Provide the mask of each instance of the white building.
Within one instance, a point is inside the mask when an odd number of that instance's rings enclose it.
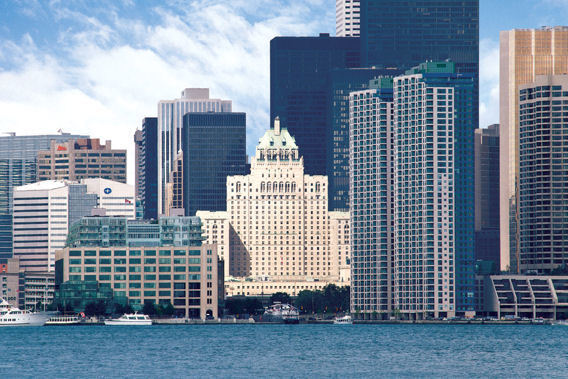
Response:
[[[232,104],[231,100],[209,99],[209,88],[187,88],[182,91],[181,98],[172,100],[163,100],[158,103],[158,211],[161,215],[166,213],[165,205],[166,191],[166,185],[171,172],[174,166],[175,158],[182,149],[181,142],[181,134],[183,123],[183,116],[189,112],[232,112]]]
[[[55,251],[64,248],[69,228],[73,222],[77,221],[82,217],[90,215],[93,209],[104,209],[107,215],[114,216],[124,216],[135,219],[134,187],[130,185],[102,179],[84,179],[80,183],[68,181],[56,181],[52,180],[39,182],[14,188],[13,236],[14,246],[14,257],[20,258],[20,267],[26,271],[53,271],[55,263]]]
[[[339,37],[359,37],[360,33],[360,0],[336,0],[336,35]]]
[[[256,281],[271,282],[321,281],[339,284],[342,278],[348,284],[349,258],[349,238],[348,213],[327,211],[328,181],[326,176],[312,176],[304,174],[303,158],[299,156],[298,148],[294,139],[285,128],[281,129],[278,118],[273,127],[261,138],[251,165],[251,174],[244,176],[231,176],[227,178],[227,212],[197,212],[203,221],[207,243],[215,243],[228,249],[228,258],[225,252],[226,277],[250,278]]]
[[[136,211],[135,190],[132,185],[117,182],[105,179],[98,178],[81,179],[80,183],[87,186],[87,193],[96,194],[98,200],[97,207],[105,209],[105,216],[121,216],[126,217],[129,219],[136,219]]]

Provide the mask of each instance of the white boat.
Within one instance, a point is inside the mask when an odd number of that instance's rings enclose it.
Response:
[[[557,321],[553,321],[552,324],[553,325],[568,326],[568,320],[555,320]]]
[[[120,318],[116,319],[106,320],[104,321],[105,325],[132,325],[147,326],[152,325],[152,321],[149,316],[142,314],[134,313],[136,314],[123,314]]]
[[[333,323],[337,325],[347,325],[354,324],[350,315],[346,315],[342,317],[337,317],[335,318]]]
[[[48,321],[44,324],[47,326],[53,326],[72,325],[76,325],[80,324],[84,322],[84,315],[83,317],[79,316],[64,316],[60,315],[58,316],[53,316],[48,319]]]
[[[13,306],[3,299],[0,298],[0,326],[43,326],[51,315],[44,313],[36,313],[25,310],[21,310],[18,308]]]
[[[263,321],[276,322],[282,322],[291,324],[295,324],[299,323],[299,311],[293,306],[289,304],[283,304],[280,302],[275,302],[274,304],[266,309],[263,316]]]

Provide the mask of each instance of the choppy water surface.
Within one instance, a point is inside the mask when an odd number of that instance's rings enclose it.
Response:
[[[191,325],[192,326],[112,327],[97,326],[0,328],[0,377],[71,377],[75,378],[112,377],[351,377],[568,377],[568,326],[424,325]]]

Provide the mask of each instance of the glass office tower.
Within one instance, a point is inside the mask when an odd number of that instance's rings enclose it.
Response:
[[[183,118],[182,142],[183,156],[183,201],[185,216],[195,216],[196,211],[226,211],[227,187],[227,176],[247,174],[246,137],[246,113],[227,113],[219,112],[217,113],[187,113]]]
[[[89,138],[89,136],[83,135],[73,135],[69,134],[49,135],[18,136],[13,133],[10,135],[0,137],[0,259],[11,258],[13,246],[12,235],[13,187],[35,182],[37,170],[36,165],[38,151],[50,149],[51,141],[62,142],[66,142],[78,138]]]
[[[271,120],[279,117],[283,128],[287,128],[294,137],[300,149],[300,155],[304,157],[306,175],[326,175],[327,146],[324,139],[331,129],[329,121],[329,83],[331,70],[341,68],[355,68],[360,66],[359,39],[352,37],[332,37],[323,33],[318,37],[275,37],[270,44],[270,93]]]
[[[450,58],[456,65],[456,73],[471,73],[478,77],[479,67],[479,0],[413,0],[409,1],[391,0],[361,0],[360,5],[360,30],[361,58],[363,67],[375,66],[379,68],[394,67],[408,69],[428,60],[442,61]]]
[[[158,219],[158,131],[157,118],[148,117],[143,119],[142,125],[141,162],[140,198],[143,206],[145,219]]]

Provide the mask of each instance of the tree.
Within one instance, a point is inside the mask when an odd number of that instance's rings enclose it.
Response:
[[[96,302],[90,302],[86,304],[84,312],[87,316],[97,316],[106,314],[106,306],[104,302],[103,301],[100,301]]]
[[[153,301],[149,300],[144,301],[144,305],[142,310],[143,314],[150,316],[156,315],[156,308]]]
[[[275,292],[270,298],[271,303],[280,302],[284,304],[289,303],[287,304],[291,303],[291,298],[289,294],[284,292]]]
[[[170,317],[174,315],[175,311],[175,309],[171,303],[171,302],[168,301],[166,304],[161,304],[160,307],[161,315]]]

